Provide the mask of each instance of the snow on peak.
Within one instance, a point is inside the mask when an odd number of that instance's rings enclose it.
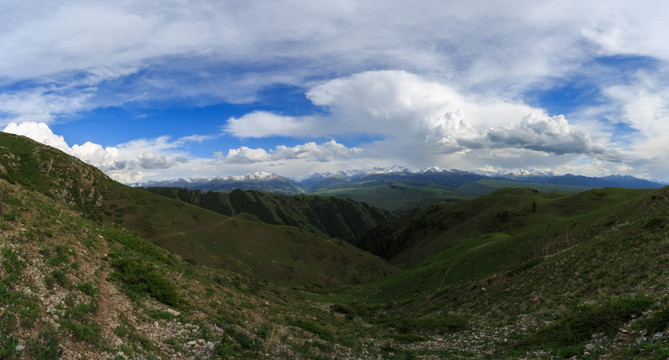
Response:
[[[259,171],[255,173],[238,176],[230,176],[222,178],[224,180],[245,181],[254,180],[259,181],[268,180],[272,180],[280,177],[279,175],[263,171]]]

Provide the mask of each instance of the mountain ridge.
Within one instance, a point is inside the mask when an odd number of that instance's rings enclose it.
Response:
[[[594,187],[610,187],[615,186],[629,188],[658,188],[667,185],[662,183],[627,175],[615,174],[597,177],[571,174],[559,174],[552,171],[546,171],[531,169],[527,170],[521,169],[510,171],[468,171],[456,169],[444,169],[436,166],[412,171],[407,168],[396,166],[389,168],[379,168],[348,170],[340,170],[335,172],[315,173],[299,178],[291,178],[272,173],[261,171],[246,175],[202,178],[184,178],[143,182],[128,184],[134,187],[182,187],[191,189],[210,190],[213,183],[236,183],[241,185],[240,190],[260,190],[243,182],[267,182],[279,180],[292,183],[297,187],[296,194],[313,190],[321,182],[331,179],[342,179],[355,180],[376,175],[383,176],[396,176],[400,175],[411,176],[444,176],[448,175],[479,176],[492,179],[504,179],[525,182],[536,182],[549,184]]]
[[[442,201],[456,201],[489,194],[503,187],[531,188],[545,192],[554,192],[575,193],[594,188],[614,187],[631,188],[661,188],[663,184],[625,175],[613,175],[602,177],[590,177],[579,175],[566,174],[560,175],[550,171],[528,170],[516,170],[509,172],[469,171],[431,167],[414,171],[398,166],[387,168],[377,168],[320,173],[315,173],[297,180],[270,173],[262,173],[247,177],[250,181],[242,181],[243,177],[212,178],[178,182],[173,181],[149,182],[142,185],[157,187],[179,187],[191,190],[218,191],[230,192],[236,189],[261,191],[288,195],[305,194],[342,197],[366,203],[400,215],[417,207],[427,206]]]

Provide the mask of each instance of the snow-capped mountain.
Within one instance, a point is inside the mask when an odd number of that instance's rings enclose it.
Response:
[[[396,165],[388,168],[378,167],[369,169],[341,170],[336,172],[316,173],[300,179],[291,179],[272,173],[262,171],[244,175],[209,178],[197,178],[154,181],[133,185],[148,187],[179,187],[189,189],[224,191],[228,192],[235,189],[256,190],[288,194],[297,194],[347,188],[356,188],[366,186],[391,185],[399,183],[415,187],[436,186],[457,191],[464,185],[473,184],[485,179],[498,180],[508,180],[518,182],[520,187],[528,187],[527,183],[556,185],[570,187],[574,190],[579,189],[607,187],[648,188],[662,187],[662,184],[627,176],[615,175],[604,177],[589,177],[569,174],[561,175],[551,171],[521,169],[510,171],[465,171],[454,169],[445,169],[435,166],[413,171]]]
[[[552,171],[548,171],[532,169],[517,169],[510,171],[504,171],[500,170],[496,171],[478,170],[472,171],[477,174],[484,175],[490,177],[514,178],[533,177],[542,176],[547,177],[551,177],[560,176],[560,174]]]
[[[133,186],[150,187],[176,187],[197,190],[224,191],[228,192],[235,189],[256,190],[279,193],[292,194],[299,194],[305,191],[294,181],[273,173],[261,171],[250,174],[231,176],[207,178],[196,178],[156,181],[150,181],[139,184],[133,184]]]

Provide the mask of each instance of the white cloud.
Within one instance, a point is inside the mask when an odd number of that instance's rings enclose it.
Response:
[[[487,135],[491,148],[520,148],[559,155],[570,154],[577,154],[588,155],[610,161],[621,161],[621,156],[615,150],[608,150],[603,146],[594,144],[588,135],[582,131],[573,128],[562,115],[550,117],[546,116],[538,116],[532,113],[526,116],[511,128],[495,128],[488,131]]]
[[[321,144],[310,142],[292,147],[280,145],[268,152],[263,149],[251,149],[245,146],[235,149],[230,149],[225,157],[221,152],[216,153],[216,157],[222,160],[226,163],[241,164],[248,164],[275,161],[290,160],[300,160],[324,162],[328,162],[336,160],[346,159],[362,151],[358,148],[350,148],[338,143],[334,139]]]
[[[230,149],[227,154],[227,156],[223,156],[221,152],[217,152],[215,155],[226,162],[231,163],[246,164],[269,161],[270,157],[269,153],[262,149],[251,149],[245,146],[235,149]]]
[[[273,136],[318,136],[321,132],[320,128],[319,130],[316,117],[299,117],[283,116],[264,111],[256,111],[237,118],[232,117],[228,119],[226,124],[223,129],[225,132],[238,137],[256,137],[254,138]]]
[[[15,123],[11,123],[4,128],[3,132],[26,136],[36,141],[46,145],[54,147],[62,151],[68,151],[70,149],[63,136],[57,135],[52,132],[48,125],[44,123],[29,122],[25,122],[20,124]]]
[[[92,89],[84,89],[73,94],[69,91],[62,93],[57,89],[42,87],[38,87],[28,90],[6,92],[0,92],[0,121],[0,125],[5,125],[11,122],[19,123],[26,122],[51,122],[57,117],[64,117],[69,116],[88,107],[87,102],[93,95]]]

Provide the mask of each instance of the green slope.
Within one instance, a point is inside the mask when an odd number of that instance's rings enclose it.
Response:
[[[0,180],[0,358],[9,360],[18,359],[241,359],[273,358],[312,359],[316,357],[337,358],[355,357],[369,359],[374,347],[359,339],[351,338],[352,327],[348,321],[336,318],[325,304],[304,299],[304,292],[276,286],[258,277],[195,264],[189,259],[184,260],[128,231],[92,220],[70,206],[22,186]],[[299,241],[310,241],[293,228],[288,232]],[[234,218],[225,218],[231,223],[239,221],[239,229],[246,225]],[[334,245],[322,249],[338,255]],[[227,248],[239,252],[242,246]],[[275,269],[274,277],[283,270]]]
[[[385,241],[401,245],[390,257],[391,262],[406,270],[393,276],[354,289],[334,300],[356,304],[357,299],[365,298],[368,303],[393,304],[388,310],[360,313],[367,318],[401,321],[407,316],[436,321],[454,321],[455,317],[463,317],[480,330],[479,336],[488,338],[489,356],[493,358],[536,357],[526,352],[541,349],[561,358],[583,353],[583,348],[594,334],[605,333],[607,337],[615,336],[632,318],[656,304],[655,311],[668,311],[662,303],[669,300],[666,284],[669,279],[669,187],[657,190],[601,189],[572,195],[544,194],[522,189],[504,189],[487,196],[454,204],[441,203],[415,212],[376,229],[376,250]],[[601,347],[614,358],[629,357],[627,350],[618,348],[609,338]],[[618,304],[638,304],[636,310],[615,315]],[[497,329],[506,327],[507,345],[500,345]],[[662,346],[654,348],[640,341],[632,348],[658,351]],[[583,326],[578,335],[568,336],[569,326]],[[558,320],[555,326],[544,328],[543,319]],[[562,336],[566,339],[556,342],[548,339]],[[584,325],[561,325],[584,321]],[[515,340],[508,337],[512,332],[518,336]],[[536,212],[532,212],[532,202],[536,202]],[[366,241],[371,244],[372,237],[368,234]],[[529,341],[518,341],[527,336]]]
[[[367,203],[373,206],[388,210],[395,213],[403,213],[414,208],[428,206],[440,201],[457,201],[466,198],[470,198],[469,195],[460,193],[452,189],[435,185],[428,185],[423,187],[407,185],[402,183],[396,183],[392,184],[369,185],[322,190],[315,191],[314,194],[322,196],[337,196]]]
[[[506,188],[523,188],[536,190],[545,193],[557,192],[564,193],[577,193],[589,190],[591,187],[562,185],[549,184],[531,183],[507,180],[482,179],[475,182],[463,185],[457,188],[459,193],[471,196],[480,196],[487,195],[499,189]]]
[[[175,188],[147,188],[147,190],[172,198],[178,199],[225,215],[232,216],[244,213],[252,214],[265,223],[277,225],[290,225],[306,230],[324,238],[330,238],[334,237],[347,240],[355,237],[381,222],[389,220],[394,216],[387,211],[347,199],[341,198],[308,195],[292,196],[252,191],[235,190],[230,193],[197,191]]]
[[[292,286],[303,286],[314,283],[330,286],[345,286],[371,280],[395,271],[393,267],[379,258],[357,251],[346,244],[331,242],[291,227],[275,226],[240,219],[232,221],[227,217],[178,200],[170,199],[144,190],[127,187],[110,179],[97,169],[57,150],[37,143],[27,138],[0,132],[0,177],[40,192],[83,212],[90,218],[96,221],[117,225],[136,232],[144,238],[174,251],[181,256],[196,262],[230,268],[246,274]],[[321,261],[323,249],[327,249],[327,256],[339,260],[330,262]],[[230,261],[232,254],[252,254]],[[273,261],[281,261],[277,266]]]

